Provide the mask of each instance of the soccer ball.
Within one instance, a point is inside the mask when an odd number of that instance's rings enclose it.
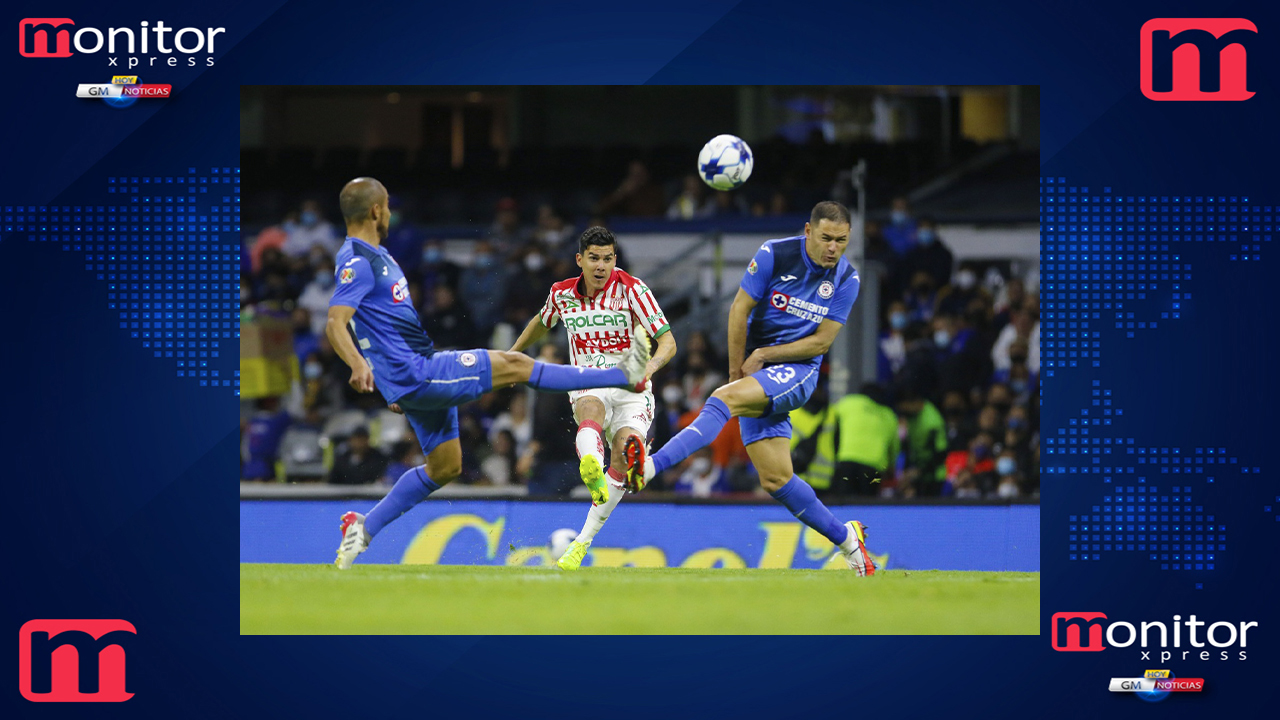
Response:
[[[754,155],[745,141],[733,135],[724,134],[715,137],[704,146],[699,154],[698,163],[699,176],[708,185],[717,190],[725,191],[735,189],[745,183],[751,174],[754,162]]]
[[[577,537],[578,531],[566,528],[562,528],[555,531],[551,534],[548,543],[548,553],[553,563],[557,560],[565,553],[569,546]]]

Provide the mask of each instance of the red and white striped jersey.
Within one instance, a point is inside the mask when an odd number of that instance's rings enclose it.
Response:
[[[669,331],[669,325],[651,290],[641,281],[616,267],[600,292],[589,298],[582,295],[581,276],[554,283],[540,312],[540,320],[545,327],[552,328],[560,320],[564,321],[569,337],[570,361],[574,366],[608,368],[616,365],[622,352],[630,347],[633,324],[640,324],[650,336],[655,338]]]

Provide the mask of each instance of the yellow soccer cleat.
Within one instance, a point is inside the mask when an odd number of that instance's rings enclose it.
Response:
[[[564,553],[556,563],[559,568],[563,570],[575,570],[579,568],[591,543],[583,543],[575,540],[569,546]]]
[[[609,491],[602,466],[595,456],[589,454],[583,456],[580,461],[580,477],[590,491],[593,504],[601,505],[609,501]]]

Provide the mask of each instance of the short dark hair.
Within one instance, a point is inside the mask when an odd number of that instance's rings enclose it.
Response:
[[[598,226],[594,226],[586,229],[581,235],[579,239],[579,254],[585,254],[589,246],[613,246],[615,253],[617,252],[617,243],[616,238],[611,231],[604,227]]]
[[[840,224],[851,225],[851,215],[849,210],[843,205],[837,202],[831,201],[823,201],[814,206],[810,216],[810,224],[816,228],[817,224],[824,219],[832,221]]]
[[[348,182],[343,188],[340,194],[340,208],[346,223],[351,224],[361,222],[368,219],[370,210],[389,196],[382,183],[371,177],[361,177]]]

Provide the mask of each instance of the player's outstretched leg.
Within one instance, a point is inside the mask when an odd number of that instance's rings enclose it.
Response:
[[[730,418],[745,415],[759,415],[768,405],[769,400],[763,388],[755,378],[749,376],[717,389],[706,402],[693,422],[670,439],[665,446],[647,458],[642,442],[633,443],[629,439],[626,448],[627,472],[627,489],[638,492],[655,476],[682,461],[697,451],[713,442]]]
[[[391,490],[366,516],[353,512],[345,513],[342,519],[343,540],[338,551],[335,566],[342,570],[349,569],[357,556],[365,551],[373,538],[387,525],[424,500],[432,493],[458,476],[461,468],[461,451],[459,441],[455,438],[436,447],[427,455],[427,465],[411,468],[401,476]],[[433,481],[431,474],[438,478],[440,482]]]
[[[492,371],[492,385],[498,387],[515,383],[526,383],[538,390],[546,392],[563,392],[608,387],[636,389],[645,379],[646,370],[650,357],[649,339],[642,333],[634,332],[631,347],[624,351],[618,365],[609,369],[586,368],[536,361],[521,353],[489,351]]]

